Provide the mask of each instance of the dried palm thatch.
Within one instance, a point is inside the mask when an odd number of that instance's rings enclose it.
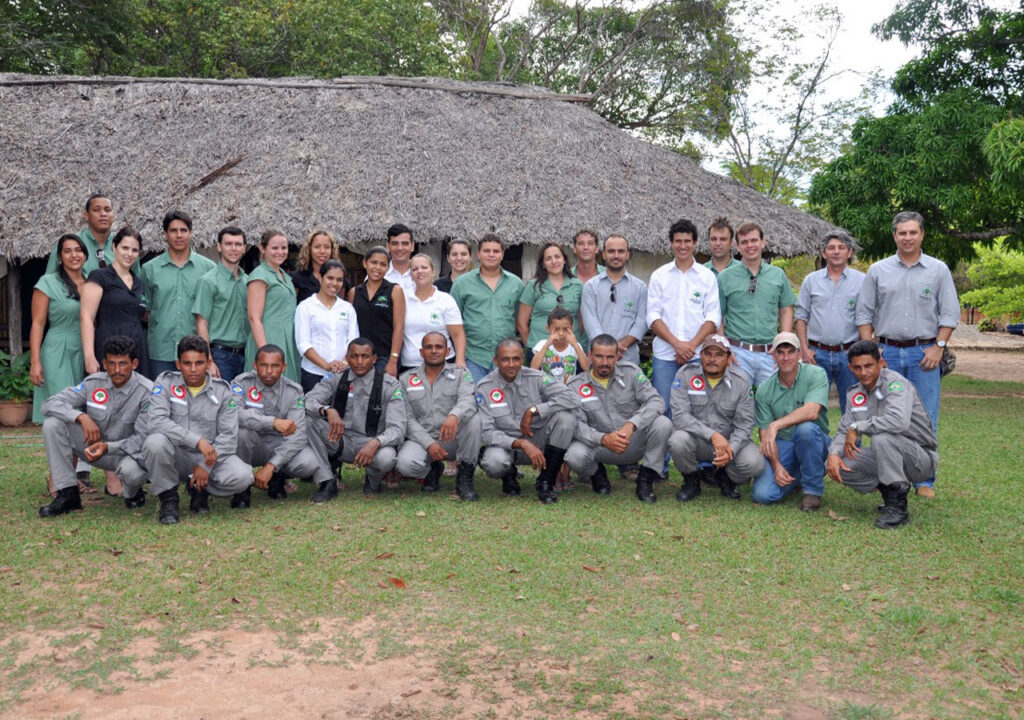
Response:
[[[209,245],[219,227],[232,222],[254,233],[275,226],[297,241],[315,226],[326,226],[353,248],[381,240],[387,225],[399,220],[413,227],[419,241],[449,237],[472,239],[493,230],[512,243],[540,244],[552,239],[568,241],[580,227],[625,233],[637,249],[665,253],[667,228],[673,220],[686,216],[704,228],[717,216],[761,222],[774,252],[789,255],[810,252],[829,224],[698,167],[692,161],[618,130],[572,98],[529,87],[429,79],[343,78],[333,82],[307,80],[251,81],[17,76],[0,74],[0,103],[7,109],[0,130],[0,159],[4,168],[0,197],[0,253],[23,259],[45,255],[62,232],[79,228],[83,199],[99,189],[114,199],[118,225],[129,221],[142,231],[148,250],[162,246],[159,220],[168,208],[181,208],[195,217],[197,242]]]

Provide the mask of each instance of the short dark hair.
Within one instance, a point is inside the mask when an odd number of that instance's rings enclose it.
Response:
[[[389,227],[386,232],[386,237],[388,241],[397,236],[404,234],[409,234],[411,240],[413,237],[413,232],[409,227],[401,223],[396,223]]]
[[[733,239],[735,234],[729,220],[725,217],[721,217],[715,219],[710,225],[708,229],[708,234],[710,235],[711,230],[720,230],[724,229],[729,231],[730,239]]]
[[[123,335],[115,335],[106,339],[102,348],[103,357],[112,356],[123,356],[127,355],[130,359],[134,360],[138,359],[138,353],[136,344],[133,339]]]
[[[322,264],[319,271],[322,278],[330,269],[341,269],[343,276],[348,272],[342,262],[334,258],[330,258]]]
[[[166,213],[162,222],[162,227],[165,233],[167,231],[170,224],[176,220],[183,222],[187,227],[190,232],[193,227],[193,222],[191,217],[186,212],[179,210],[171,210]]]
[[[209,357],[209,346],[206,340],[197,335],[187,335],[182,337],[177,346],[177,358],[180,360],[184,353],[192,351],[201,353]]]
[[[591,236],[594,240],[596,245],[600,243],[599,238],[596,232],[589,229],[583,228],[578,231],[574,236],[573,241],[573,245],[575,246],[580,236],[585,235]]]
[[[142,236],[132,225],[125,225],[116,233],[112,241],[112,246],[116,248],[122,240],[129,237],[136,239],[139,244],[141,253],[142,245]]]
[[[685,219],[680,219],[673,223],[669,230],[669,240],[671,241],[675,234],[690,234],[695,242],[699,240],[699,234],[695,225],[692,221]]]
[[[85,204],[85,212],[89,212],[91,205],[92,201],[96,199],[110,199],[108,195],[104,193],[94,193],[89,196]]]
[[[360,336],[350,341],[347,347],[348,350],[351,350],[354,346],[363,347],[370,347],[373,352],[373,342],[369,339],[365,337]]]
[[[858,340],[847,350],[848,360],[852,361],[854,357],[866,355],[870,355],[876,360],[881,360],[881,354],[879,346],[873,340]]]
[[[747,221],[740,225],[736,230],[736,236],[743,235],[756,230],[758,233],[760,239],[764,239],[764,232],[760,225],[754,222]]]
[[[618,347],[618,342],[615,337],[607,333],[602,333],[590,340],[590,350],[599,345],[604,347],[613,346]]]
[[[225,235],[241,236],[244,242],[246,242],[246,236],[243,230],[242,230],[236,226],[231,225],[223,228],[218,232],[217,239],[217,243],[220,243]]]
[[[283,349],[277,345],[271,343],[267,343],[258,348],[256,352],[256,360],[262,354],[277,354],[281,355],[282,359],[286,361],[285,353]]]
[[[390,253],[385,246],[373,246],[368,249],[365,253],[363,257],[364,261],[377,254],[381,254],[385,256],[390,263],[391,258]]]
[[[495,357],[497,357],[498,352],[504,347],[513,347],[522,352],[523,348],[522,344],[517,337],[507,337],[499,340],[495,348]]]
[[[478,250],[485,243],[497,243],[502,248],[503,252],[506,248],[504,241],[495,233],[485,233],[479,240],[477,244]]]
[[[560,320],[567,320],[572,321],[573,317],[572,313],[566,308],[562,306],[555,306],[549,313],[547,317],[547,324],[550,325],[553,321]]]
[[[444,341],[447,346],[448,344],[448,339],[441,331],[434,330],[426,333],[421,340],[421,347],[426,338],[432,335],[436,335],[440,337]]]

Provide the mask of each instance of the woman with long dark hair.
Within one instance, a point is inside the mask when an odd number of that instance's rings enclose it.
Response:
[[[579,313],[582,295],[582,284],[572,273],[569,267],[569,259],[565,249],[556,243],[550,241],[542,247],[538,257],[534,279],[526,283],[520,297],[520,303],[516,325],[518,334],[528,350],[547,338],[547,317],[555,307],[565,307],[573,315],[573,332],[577,339],[583,338]]]
[[[356,313],[352,305],[338,296],[342,291],[345,275],[345,268],[338,260],[330,259],[321,265],[320,271],[322,279],[318,293],[298,304],[295,320],[295,334],[297,347],[302,356],[302,384],[304,392],[308,392],[328,374],[342,372],[348,367],[345,359],[349,342],[360,336]]]
[[[348,292],[348,302],[354,306],[362,334],[372,342],[377,359],[377,367],[397,378],[403,339],[406,304],[402,287],[385,279],[390,263],[390,255],[384,246],[376,246],[369,249],[362,260],[367,274],[365,281]]]
[[[319,292],[322,281],[322,267],[329,259],[340,261],[339,246],[332,234],[323,228],[315,228],[306,238],[298,254],[295,271],[290,274],[297,294],[297,303],[301,304],[305,300]],[[341,298],[346,294],[342,291]]]

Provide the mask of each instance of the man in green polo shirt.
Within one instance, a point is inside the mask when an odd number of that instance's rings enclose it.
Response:
[[[479,381],[494,368],[493,359],[499,340],[515,336],[515,321],[519,296],[524,286],[522,280],[501,267],[505,249],[504,243],[496,234],[485,234],[478,243],[478,268],[462,275],[454,282],[451,292],[462,314],[466,337],[466,354],[467,368],[472,374],[475,381]]]
[[[830,442],[827,414],[829,384],[827,373],[820,366],[800,363],[800,341],[794,333],[782,332],[775,337],[771,345],[771,352],[779,369],[757,388],[755,399],[756,422],[759,428],[761,451],[766,460],[765,469],[753,484],[752,499],[755,503],[768,504],[778,502],[800,485],[803,493],[800,509],[805,512],[820,509],[824,486],[825,464]]]
[[[142,266],[141,279],[150,302],[148,338],[151,378],[165,372],[176,372],[177,343],[185,336],[195,334],[196,325],[192,307],[200,278],[215,267],[215,263],[191,250],[192,218],[181,210],[171,210],[164,216],[162,225],[167,243],[168,249]]]
[[[762,255],[767,245],[763,231],[757,224],[748,222],[740,226],[736,232],[737,242],[743,262],[723,270],[717,277],[724,334],[734,348],[733,354],[741,369],[749,375],[757,387],[775,371],[775,362],[768,352],[770,343],[778,332],[792,332],[796,298],[784,270],[762,261]]]
[[[83,276],[88,278],[89,273],[111,262],[110,250],[107,246],[107,241],[110,237],[115,215],[110,198],[98,193],[88,197],[83,215],[86,226],[76,233],[85,244],[88,254],[82,269]],[[45,273],[55,273],[57,268],[58,254],[56,246],[49,257]],[[137,266],[132,269],[138,270]]]
[[[200,278],[192,308],[196,324],[197,334],[210,344],[211,353],[210,374],[214,377],[221,377],[229,381],[244,371],[245,345],[250,330],[246,311],[247,293],[247,274],[239,268],[239,263],[246,251],[246,240],[244,232],[236,226],[228,226],[219,230],[216,248],[220,255],[220,262]]]
[[[708,241],[711,258],[703,265],[717,276],[726,269],[742,263],[732,256],[734,233],[728,218],[722,217],[713,221],[708,229]]]

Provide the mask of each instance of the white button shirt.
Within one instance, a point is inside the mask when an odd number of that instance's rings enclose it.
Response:
[[[313,295],[297,305],[295,320],[295,337],[298,350],[302,356],[301,367],[308,372],[320,375],[327,375],[328,371],[316,365],[304,355],[312,347],[325,361],[343,360],[346,356],[348,343],[360,335],[355,309],[350,303],[339,298],[331,308],[326,308],[317,295]]]
[[[404,274],[399,272],[394,268],[393,264],[389,264],[389,268],[384,277],[387,280],[398,285],[408,294],[415,292],[415,283],[411,276],[411,268],[407,270]]]
[[[722,323],[717,282],[714,273],[702,265],[695,262],[686,272],[681,271],[673,261],[658,268],[652,273],[648,287],[647,314],[647,323],[649,327],[657,320],[661,319],[676,338],[687,341],[695,336],[703,323],[710,322],[716,327]],[[675,351],[671,345],[655,335],[653,350],[655,357],[666,360],[675,360]]]
[[[423,361],[420,352],[423,337],[429,332],[437,331],[445,336],[451,349],[448,355],[449,359],[454,356],[454,349],[448,329],[448,325],[463,325],[463,319],[455,300],[451,295],[435,288],[433,294],[425,301],[419,300],[414,291],[405,291],[406,309],[401,363],[402,367],[419,366]]]

